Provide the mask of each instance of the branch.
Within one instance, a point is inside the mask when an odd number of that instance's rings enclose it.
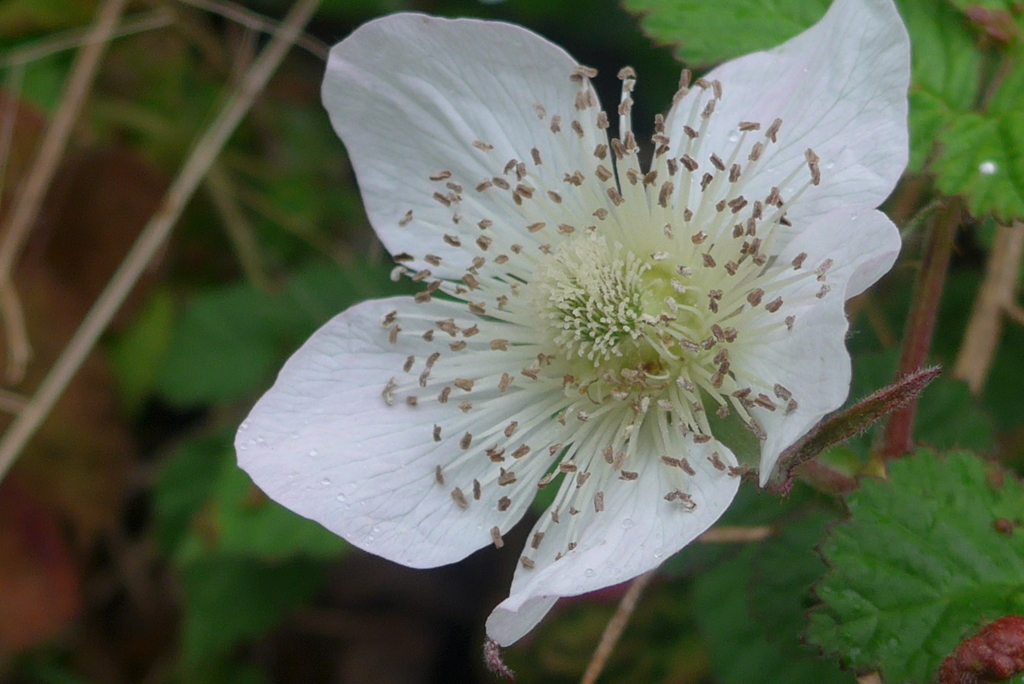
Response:
[[[198,141],[164,198],[160,208],[150,219],[138,239],[42,382],[29,403],[7,430],[0,442],[0,480],[57,401],[80,366],[84,361],[154,255],[161,247],[187,204],[226,143],[265,86],[292,44],[319,5],[320,0],[298,0],[284,21],[280,31],[251,66],[214,120]]]

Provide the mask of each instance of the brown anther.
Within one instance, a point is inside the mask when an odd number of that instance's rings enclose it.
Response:
[[[651,171],[643,176],[643,186],[649,186],[654,184],[657,178],[658,172],[656,171]]]
[[[505,545],[501,536],[500,530],[497,526],[493,526],[490,531],[491,539],[496,549],[500,549]]]
[[[396,344],[401,327],[397,325],[390,328],[388,338],[390,344]]]
[[[628,168],[626,172],[626,176],[631,185],[637,185],[640,181],[641,177],[636,169],[632,168]]]
[[[719,452],[713,452],[711,456],[707,458],[717,470],[721,471],[725,471],[727,467],[721,459]]]
[[[408,210],[398,222],[398,225],[402,227],[407,226],[413,219],[413,210]]]
[[[658,204],[664,208],[667,208],[670,199],[674,190],[674,185],[672,181],[665,181],[662,186],[659,195]]]
[[[736,214],[744,208],[749,202],[741,195],[728,202],[727,204],[731,209],[733,214]]]
[[[525,444],[521,445],[515,450],[511,454],[514,459],[518,459],[523,457],[531,451],[531,447]]]
[[[724,171],[726,167],[725,166],[723,161],[715,154],[710,154],[710,160],[713,166],[720,171]]]
[[[581,471],[577,473],[576,481],[576,485],[577,489],[581,488],[590,477],[591,473],[588,471]]]
[[[758,306],[761,302],[763,298],[764,294],[764,290],[760,288],[755,288],[749,292],[746,298],[752,307]]]
[[[507,387],[511,384],[514,379],[511,375],[507,373],[503,373],[498,385],[499,391],[503,393],[506,391]]]
[[[469,302],[467,306],[470,311],[471,312],[478,315],[482,315],[486,314],[486,308],[484,303],[478,302]],[[464,333],[465,336],[469,336]]]
[[[541,543],[545,535],[545,532],[536,532],[532,538],[531,544],[531,548],[537,549]]]
[[[728,274],[732,276],[736,275],[738,267],[737,263],[733,261],[730,261],[723,265]]]
[[[742,132],[752,131],[759,130],[762,124],[755,122],[741,121],[738,126],[738,130]]]
[[[680,159],[680,161],[690,172],[697,170],[698,166],[698,162],[694,159],[688,154],[684,154]]]
[[[740,164],[733,164],[730,168],[729,181],[733,183],[737,182],[740,178],[742,170]]]
[[[752,147],[750,152],[748,156],[748,161],[756,161],[762,156],[764,149],[764,144],[758,140]]]
[[[566,235],[570,235],[575,231],[574,227],[568,224],[559,224],[557,227],[559,233]]]
[[[493,150],[493,145],[477,140],[472,141],[472,146],[482,151],[487,152]]]
[[[599,513],[604,511],[604,492],[600,491],[595,494],[594,499],[594,504],[595,512]]]
[[[445,482],[441,465],[435,465],[435,480],[438,484],[444,486]]]
[[[499,486],[506,486],[515,483],[517,479],[514,471],[507,471],[502,468],[499,475],[497,482]]]
[[[702,253],[702,259],[703,265],[706,267],[711,268],[716,266],[716,262],[710,253]]]
[[[693,244],[698,245],[703,243],[707,239],[708,235],[702,231],[701,231],[691,236],[691,240]]]
[[[451,392],[451,387],[446,385],[441,391],[438,396],[438,402],[442,404],[447,403]]]
[[[751,419],[747,426],[754,435],[761,441],[766,441],[768,436],[764,429],[756,419]]]
[[[444,170],[439,172],[435,174],[430,175],[429,178],[432,181],[440,181],[445,180],[451,177],[452,175],[451,171]]]
[[[504,429],[504,433],[507,438],[511,438],[518,426],[518,422],[514,420]]]
[[[606,130],[610,124],[606,112],[602,111],[598,114],[596,125],[601,130]]]
[[[415,356],[410,355],[407,358],[403,366],[403,372],[409,372],[414,364],[415,360]]]
[[[765,133],[765,137],[770,140],[774,143],[778,141],[776,137],[780,129],[783,122],[781,118],[776,118],[773,122],[768,128]]]
[[[561,129],[560,124],[562,118],[558,115],[553,115],[551,119],[550,125],[550,129],[552,133],[559,133]]]
[[[781,297],[777,297],[773,300],[764,306],[768,312],[773,313],[779,310],[783,304],[783,301]]]
[[[594,216],[600,220],[605,220],[609,214],[608,210],[604,208],[599,208],[593,212],[593,216]]]
[[[777,407],[775,403],[766,395],[760,392],[754,400],[754,403],[770,411],[775,411]]]
[[[832,267],[833,263],[833,259],[826,259],[816,268],[814,272],[819,282],[824,282],[827,271]]]
[[[711,435],[706,434],[702,433],[698,433],[693,435],[694,443],[701,444],[710,442],[712,438]]]
[[[699,135],[697,131],[688,125],[684,125],[683,130],[686,135],[691,139],[696,139]]]
[[[613,152],[615,157],[620,160],[624,158],[627,152],[626,148],[621,141],[617,138],[612,138],[610,142],[611,146]]]
[[[571,128],[577,135],[581,139],[585,137],[585,133],[583,128],[579,121],[574,119],[571,123]]]
[[[639,476],[638,472],[622,470],[619,476],[621,480],[628,481],[633,481],[637,480]]]
[[[467,343],[463,340],[460,340],[453,343],[449,344],[450,351],[457,352],[463,350],[467,347]]]
[[[595,174],[602,182],[606,182],[612,178],[613,175],[604,165],[600,164],[596,167]]]
[[[702,119],[709,119],[712,115],[714,111],[717,100],[713,99],[709,100],[704,110],[702,111],[701,116]]]
[[[479,286],[479,282],[475,276],[470,273],[465,273],[461,279],[464,284],[472,290],[474,290]]]
[[[632,108],[633,102],[632,97],[627,96],[620,103],[617,110],[620,116],[626,116],[630,114]]]
[[[497,510],[501,512],[508,510],[512,503],[510,497],[504,496],[498,500],[497,505]]]
[[[806,252],[801,252],[792,260],[791,264],[796,271],[801,268],[808,255]]]
[[[702,177],[700,185],[701,191],[706,191],[707,188],[713,180],[713,176],[709,173],[705,173]]]
[[[455,487],[451,492],[451,497],[459,507],[464,509],[468,507],[469,504],[463,492],[459,487]]]
[[[527,569],[533,569],[535,566],[535,562],[528,557],[524,555],[520,559],[522,566]]]
[[[566,461],[559,464],[558,470],[563,473],[570,473],[577,472],[578,468],[577,468],[576,464],[570,461]]]
[[[468,392],[472,390],[475,383],[473,380],[469,379],[456,378],[453,382],[454,385],[464,391]]]
[[[785,323],[788,331],[792,331],[795,321],[795,316],[789,316],[785,318]]]
[[[528,368],[524,368],[521,370],[521,374],[533,380],[537,380],[539,375],[538,369]]]
[[[457,195],[460,195],[464,189],[462,185],[455,182],[446,182],[446,187],[450,190]]]
[[[581,172],[577,171],[571,175],[567,173],[564,176],[563,180],[571,185],[578,187],[582,185],[584,178]]]
[[[426,341],[432,342],[434,338],[434,331],[431,329],[426,330],[421,337]]]
[[[609,187],[606,191],[609,198],[615,206],[619,206],[624,203],[624,199],[620,193],[613,187]]]

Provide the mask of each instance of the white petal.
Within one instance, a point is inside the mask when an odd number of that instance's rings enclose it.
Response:
[[[240,465],[269,496],[300,514],[317,521],[360,548],[411,567],[430,567],[451,563],[490,543],[492,526],[505,533],[522,515],[533,495],[513,497],[514,504],[502,513],[494,506],[498,496],[509,493],[493,484],[493,466],[483,454],[453,468],[450,464],[464,452],[458,443],[464,430],[484,432],[490,419],[496,428],[514,410],[537,401],[535,393],[514,390],[488,401],[464,415],[454,399],[445,405],[427,397],[414,408],[405,403],[403,394],[396,394],[394,404],[388,405],[381,393],[390,378],[396,378],[417,391],[416,375],[425,358],[441,345],[430,345],[417,333],[416,323],[429,327],[438,319],[465,317],[464,306],[436,301],[415,305],[409,297],[364,302],[328,321],[284,366],[272,388],[258,402],[238,432],[235,445]],[[502,357],[498,353],[468,350],[439,361],[457,364],[478,363],[501,371]],[[397,310],[397,323],[405,328],[391,344],[382,317]],[[473,479],[483,481],[492,476],[479,501],[473,498]],[[411,375],[403,372],[403,364],[411,354],[419,360]],[[459,486],[469,506],[461,509],[451,493]],[[443,426],[444,438],[436,442],[432,435],[435,425]],[[435,468],[442,465],[445,484],[436,482]]]
[[[518,236],[523,244],[540,244],[524,228],[537,222],[548,222],[552,231],[558,223],[590,220],[594,206],[604,206],[603,190],[588,166],[585,185],[576,188],[562,180],[592,156],[596,143],[608,143],[604,132],[596,127],[598,106],[575,109],[577,92],[592,88],[586,79],[579,83],[569,80],[577,64],[563,49],[522,28],[508,24],[467,19],[451,20],[412,14],[396,14],[369,22],[332,49],[321,94],[333,124],[348,149],[371,223],[391,253],[411,251],[421,258],[424,250],[453,264],[434,269],[434,275],[459,276],[471,257],[440,241],[442,234],[480,235],[476,223],[482,219],[495,221],[494,233]],[[514,189],[519,181],[515,172],[505,172],[506,163],[514,159],[525,164],[527,183],[538,191],[521,206],[514,203],[510,192],[494,186],[478,193],[475,186],[492,177],[504,178]],[[461,184],[460,200],[447,207],[433,198],[434,193],[448,194],[446,182]],[[547,196],[548,189],[565,195],[560,205]],[[586,136],[581,140],[570,126],[577,119]],[[561,132],[551,132],[551,120],[560,116]],[[494,147],[487,152],[472,146],[475,140]],[[428,177],[450,171],[451,178],[432,181]],[[411,210],[413,219],[403,227],[398,223]],[[540,166],[535,163],[533,149],[539,154]]]
[[[821,186],[811,187],[788,213],[794,224],[848,204],[876,207],[888,196],[906,165],[908,155],[907,98],[910,70],[909,38],[892,0],[836,0],[820,22],[775,49],[741,57],[716,68],[704,78],[722,82],[723,96],[710,120],[702,152],[715,152],[724,158],[734,146],[740,121],[759,122],[762,130],[748,133],[739,162],[748,167],[747,153],[777,116],[783,120],[777,144],[769,144],[743,194],[752,200],[764,198],[773,185],[781,185],[787,174],[803,165],[805,149],[812,148],[821,159]],[[695,88],[669,113],[668,126],[675,150],[687,139],[681,130],[701,89]],[[804,168],[789,186],[781,188],[783,197],[789,199],[810,177]],[[697,160],[707,166],[706,158]]]
[[[867,208],[844,208],[823,216],[797,235],[778,257],[779,263],[788,263],[801,251],[810,255],[802,268],[812,270],[828,257],[833,263],[826,273],[826,284],[834,289],[819,300],[815,295],[824,284],[812,276],[780,292],[786,304],[775,316],[796,316],[792,332],[783,327],[761,336],[749,346],[750,353],[735,354],[737,369],[748,369],[757,376],[780,384],[793,393],[800,407],[788,415],[783,410],[771,411],[757,408],[752,411],[765,428],[769,436],[762,446],[760,469],[761,484],[765,484],[781,453],[828,413],[840,407],[848,395],[850,383],[850,357],[845,348],[845,337],[848,325],[844,310],[844,302],[873,283],[891,268],[900,250],[900,237],[897,229],[883,213]]]
[[[614,472],[603,486],[604,510],[596,513],[590,496],[576,504],[581,513],[573,517],[563,507],[557,524],[550,524],[550,512],[545,513],[530,536],[541,530],[546,534],[535,550],[529,541],[523,554],[534,562],[534,568],[518,567],[509,597],[497,606],[487,622],[488,636],[505,647],[532,630],[554,603],[554,597],[573,596],[620,583],[656,567],[711,526],[727,508],[738,490],[739,478],[717,469],[708,458],[717,451],[721,464],[727,468],[737,464],[731,451],[714,441],[699,446],[672,429],[667,432],[669,445],[649,420],[641,434],[637,463],[625,465],[640,475],[635,481],[622,480]],[[678,457],[685,454],[697,475],[688,477],[681,468],[662,463],[660,455]],[[678,488],[690,495],[696,507],[687,511],[678,500],[666,501],[665,495]],[[568,478],[562,487],[575,488],[577,484]],[[570,540],[578,543],[574,550],[567,551]]]

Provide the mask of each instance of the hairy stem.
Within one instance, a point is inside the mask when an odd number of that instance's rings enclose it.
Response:
[[[896,377],[897,381],[925,366],[931,345],[939,305],[952,251],[955,233],[961,221],[963,210],[962,201],[958,198],[951,198],[945,207],[934,215],[926,241],[921,265],[915,285],[911,308],[906,325]],[[883,435],[879,455],[884,459],[897,458],[913,450],[913,424],[917,406],[916,396],[890,417]]]

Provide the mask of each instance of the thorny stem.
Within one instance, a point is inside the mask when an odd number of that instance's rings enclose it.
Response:
[[[616,612],[607,625],[599,643],[581,679],[580,684],[594,684],[599,676],[619,639],[629,621],[644,590],[657,571],[651,570],[635,578],[621,600]]]
[[[925,366],[933,335],[938,309],[952,251],[955,233],[961,221],[963,210],[962,200],[952,197],[944,208],[935,213],[926,242],[922,261],[904,334],[896,377],[897,381]],[[913,450],[913,425],[918,399],[914,397],[902,408],[892,414],[886,426],[878,454],[884,460],[897,458]]]
[[[106,0],[99,9],[96,21],[85,45],[78,53],[62,94],[59,107],[40,144],[38,153],[6,222],[1,231],[0,258],[0,309],[7,338],[8,354],[5,372],[7,383],[16,384],[24,377],[25,368],[31,356],[31,348],[24,322],[22,309],[12,281],[13,266],[36,219],[87,95],[90,90],[102,56],[126,4],[126,0]]]
[[[1016,221],[1012,227],[997,225],[984,280],[974,303],[972,312],[954,368],[954,375],[967,383],[972,393],[979,394],[983,388],[1000,339],[1004,313],[1018,319],[1020,309],[1015,300],[1015,295],[1019,278],[1019,266],[1024,248],[1024,223]]]
[[[265,86],[300,32],[320,4],[320,0],[298,0],[282,24],[281,29],[249,69],[216,117],[200,138],[165,196],[159,209],[150,219],[138,239],[42,382],[29,403],[7,430],[0,442],[0,480],[56,402],[154,255],[162,246],[181,213],[228,140]]]

